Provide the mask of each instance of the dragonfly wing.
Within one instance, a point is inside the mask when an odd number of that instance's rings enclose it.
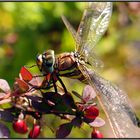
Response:
[[[97,92],[97,96],[106,114],[116,137],[121,138],[129,138],[140,137],[140,128],[136,127],[138,126],[136,115],[133,109],[125,92],[117,87],[118,86],[114,85],[107,80],[103,79],[103,78],[93,71],[89,70],[87,70],[90,80],[88,80],[92,86]]]
[[[92,51],[92,55],[88,54],[87,55],[86,59],[88,60],[86,60],[92,67],[96,67],[100,68],[104,67],[104,65],[103,61],[98,58],[98,56],[93,52],[95,51]]]
[[[85,10],[81,21],[77,31],[77,38],[80,38],[80,44],[78,50],[79,53],[85,55],[88,59],[88,56],[92,56],[91,57],[95,54],[93,54],[93,49],[94,47],[97,43],[101,37],[105,32],[107,29],[110,19],[112,12],[112,3],[110,2],[89,2],[89,4],[87,8]],[[91,60],[88,61],[92,63],[93,60],[89,59]]]
[[[61,17],[67,29],[71,34],[76,43],[76,50],[74,51],[77,51],[77,47],[79,46],[80,40],[79,36],[76,36],[77,32],[76,34],[76,31],[70,23],[65,16],[62,15]]]

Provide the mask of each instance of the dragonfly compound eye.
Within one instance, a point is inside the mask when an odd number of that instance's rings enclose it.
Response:
[[[37,59],[37,63],[40,70],[41,71],[45,74],[50,73],[52,73],[54,70],[53,66],[54,67],[55,60],[54,51],[53,50],[49,50],[43,53],[43,54],[38,56]]]
[[[41,72],[42,70],[42,65],[43,61],[42,56],[41,54],[36,57],[36,62]]]
[[[54,52],[53,50],[49,50],[45,52],[42,54],[42,59],[44,64],[45,62],[45,64],[50,66],[54,64],[55,63],[55,59]]]

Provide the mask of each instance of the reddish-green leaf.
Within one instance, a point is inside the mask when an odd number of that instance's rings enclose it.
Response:
[[[20,71],[20,74],[23,80],[28,82],[32,80],[33,77],[31,73],[24,67],[22,67]]]
[[[67,105],[70,107],[75,108],[77,108],[77,106],[76,106],[73,98],[70,93],[65,93],[67,94],[62,95],[62,97],[64,101],[66,104]]]
[[[0,119],[7,122],[12,122],[13,121],[15,117],[12,113],[10,109],[4,109],[4,111],[0,111]]]
[[[67,137],[70,133],[72,129],[73,125],[70,123],[66,123],[61,125],[60,125],[57,131],[56,132],[56,138],[63,138]]]
[[[11,98],[7,99],[5,99],[0,101],[0,109],[7,109],[12,107],[13,106],[11,102]]]
[[[42,82],[42,81],[41,77],[34,77],[29,83],[35,86],[39,86],[37,87],[41,86]]]
[[[29,87],[27,83],[22,80],[21,80],[18,78],[16,78],[16,82],[17,82],[19,88],[24,92],[28,91]]]
[[[77,117],[75,118],[71,121],[72,125],[80,128],[82,124],[83,121],[82,120],[80,117]]]
[[[11,102],[11,98],[7,99],[5,99],[0,101],[0,105],[3,104],[5,104]]]

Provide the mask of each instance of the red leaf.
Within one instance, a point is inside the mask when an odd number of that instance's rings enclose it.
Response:
[[[31,73],[24,67],[22,67],[20,71],[20,74],[23,80],[27,82],[31,81],[33,77]]]
[[[74,126],[70,123],[66,123],[61,125],[60,125],[57,131],[56,132],[56,138],[64,138],[69,135],[72,129],[72,126]]]
[[[28,84],[22,80],[21,80],[18,78],[16,78],[16,82],[17,82],[19,88],[24,92],[26,92],[29,88]]]
[[[6,80],[2,79],[0,79],[0,90],[1,90],[6,93],[10,91],[10,87]]]

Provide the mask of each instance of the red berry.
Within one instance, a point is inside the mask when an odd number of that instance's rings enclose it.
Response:
[[[31,130],[29,134],[29,138],[37,138],[39,136],[41,127],[39,125],[35,124]]]
[[[13,122],[13,129],[18,133],[24,134],[25,133],[28,131],[28,128],[25,121],[20,119],[18,120]]]
[[[89,119],[94,119],[99,115],[99,111],[97,107],[93,106],[89,106],[89,107],[85,109],[85,117]]]
[[[103,138],[103,137],[102,133],[98,130],[93,130],[92,135],[91,133],[91,138]]]

